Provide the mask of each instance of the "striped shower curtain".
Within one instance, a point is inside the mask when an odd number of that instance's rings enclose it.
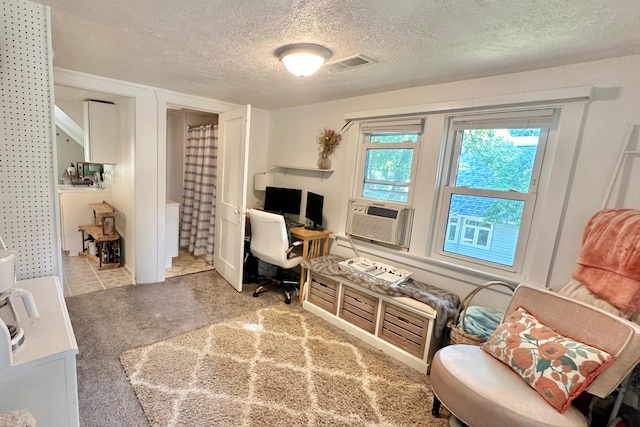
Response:
[[[188,133],[185,151],[185,167],[183,189],[183,205],[180,234],[180,247],[188,247],[189,251],[198,256],[202,255],[209,263],[213,263],[215,227],[215,209],[217,178],[217,163],[218,125],[205,125],[187,129]]]

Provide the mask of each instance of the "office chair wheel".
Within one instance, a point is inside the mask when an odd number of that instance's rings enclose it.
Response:
[[[286,298],[285,301],[286,304],[290,304],[291,302],[291,298]]]
[[[258,297],[259,295],[259,293],[258,292],[254,292],[253,295],[253,297]]]

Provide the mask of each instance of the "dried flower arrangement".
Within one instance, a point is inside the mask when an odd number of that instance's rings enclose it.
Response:
[[[323,156],[329,156],[333,154],[340,144],[342,137],[341,133],[337,132],[332,129],[324,128],[318,137],[317,136],[318,150],[319,152],[323,152]]]

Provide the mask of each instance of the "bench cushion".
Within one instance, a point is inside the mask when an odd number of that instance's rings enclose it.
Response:
[[[434,357],[431,369],[430,381],[436,395],[460,420],[475,427],[495,427],[496,425],[530,427],[543,425],[560,427],[587,426],[586,418],[575,407],[569,407],[564,413],[560,413],[551,406],[534,390],[530,387],[514,372],[476,346],[459,344],[447,346],[439,350]]]

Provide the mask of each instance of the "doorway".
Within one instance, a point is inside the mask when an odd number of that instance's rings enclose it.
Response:
[[[199,128],[218,124],[218,115],[201,111],[171,106],[167,106],[166,152],[166,197],[167,249],[166,254],[165,277],[175,277],[214,269],[211,257],[209,262],[204,255],[195,255],[184,235],[190,233],[191,222],[183,222],[185,194],[189,194],[190,186],[193,185],[191,173],[185,165],[187,158],[189,132],[191,128],[192,138],[198,138],[192,133]],[[187,176],[189,186],[185,185],[185,176]]]
[[[133,237],[127,224],[133,210],[130,197],[132,185],[124,177],[131,176],[126,172],[132,168],[131,160],[121,154],[128,152],[131,142],[124,137],[134,125],[127,117],[134,99],[127,96],[59,84],[54,84],[56,132],[56,154],[58,175],[56,185],[61,235],[61,258],[64,296],[68,297],[117,287],[135,284],[132,264],[127,256],[133,246]],[[89,118],[85,109],[85,101],[91,101],[114,105],[118,116],[119,136],[113,143],[118,156],[118,164],[85,163],[85,139],[89,133],[84,131],[87,125],[101,119],[100,115]],[[117,268],[105,268],[100,265],[95,248],[88,239],[84,241],[78,229],[80,225],[94,224],[95,218],[91,204],[107,202],[116,210],[115,229],[121,238],[122,264]],[[91,171],[98,173],[88,173],[81,165],[91,165]]]

